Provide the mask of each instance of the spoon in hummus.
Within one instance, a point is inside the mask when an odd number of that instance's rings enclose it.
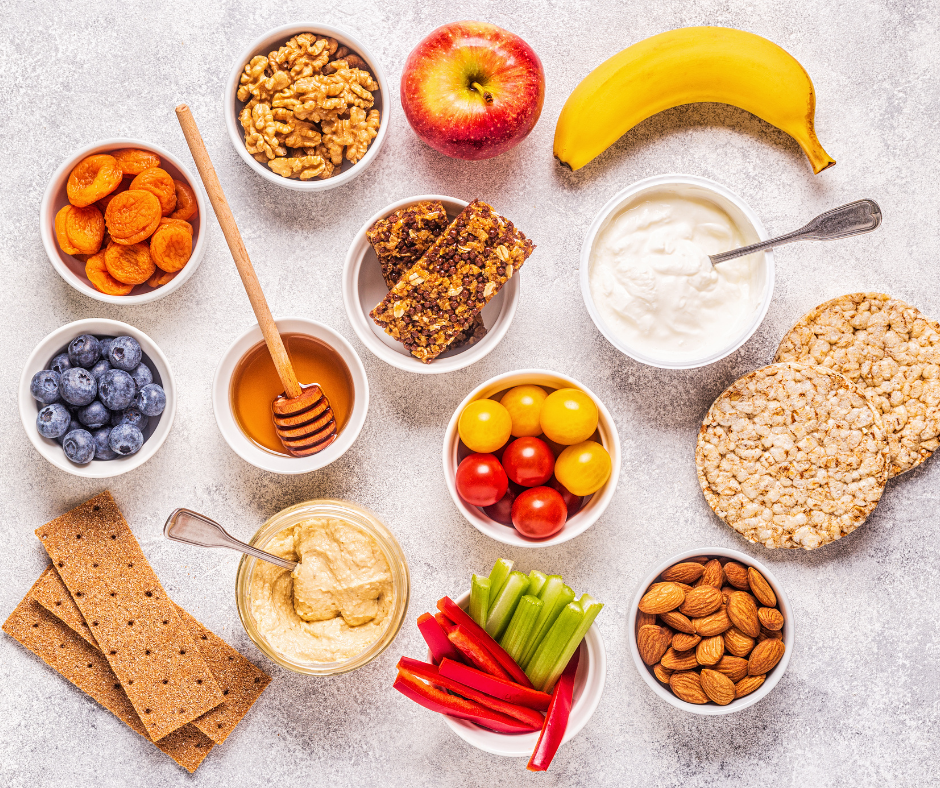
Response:
[[[205,516],[185,508],[178,508],[171,513],[164,526],[164,535],[169,539],[188,544],[205,547],[223,547],[230,548],[289,570],[295,569],[299,563],[276,556],[235,539],[217,522]]]

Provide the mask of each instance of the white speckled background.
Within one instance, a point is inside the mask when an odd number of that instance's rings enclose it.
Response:
[[[938,1],[798,0],[791,2],[552,2],[548,0],[268,2],[4,2],[0,3],[4,108],[0,120],[5,156],[0,172],[0,509],[6,543],[0,554],[0,617],[5,618],[46,563],[33,529],[109,485],[172,597],[275,676],[268,691],[224,746],[215,749],[193,778],[6,636],[0,637],[0,779],[4,786],[330,785],[462,786],[538,783],[545,786],[924,785],[931,781],[940,720],[940,652],[935,595],[940,467],[935,460],[891,483],[869,523],[846,539],[815,553],[775,554],[746,544],[710,513],[697,486],[692,454],[698,425],[712,399],[737,376],[769,361],[780,336],[806,309],[837,294],[882,289],[940,317],[937,279],[940,94],[937,89]],[[409,558],[413,582],[409,621],[506,554],[522,567],[552,570],[608,603],[598,622],[610,656],[607,689],[594,718],[541,778],[525,772],[525,762],[486,755],[459,741],[441,721],[391,690],[398,655],[420,655],[418,630],[409,622],[386,655],[356,673],[332,679],[303,678],[263,660],[240,627],[233,598],[237,555],[164,542],[160,527],[174,506],[188,506],[218,519],[244,539],[282,506],[321,496],[345,497],[374,509],[397,534]],[[221,350],[254,319],[213,216],[202,269],[182,290],[151,306],[116,308],[77,294],[55,274],[40,244],[37,211],[47,178],[70,151],[110,136],[149,138],[191,162],[172,108],[183,99],[192,105],[275,314],[314,316],[346,335],[362,355],[373,391],[368,420],[353,450],[326,470],[298,478],[279,477],[250,468],[230,451],[216,428],[208,391]],[[442,157],[416,140],[395,100],[387,145],[369,170],[348,186],[314,197],[279,189],[251,173],[231,148],[222,117],[222,84],[240,50],[267,29],[304,18],[347,26],[372,47],[396,88],[406,54],[433,26],[466,17],[492,21],[522,35],[542,57],[548,78],[543,119],[522,146],[492,161],[467,164]],[[788,246],[777,251],[777,292],[765,324],[738,353],[710,369],[682,372],[653,371],[623,358],[598,334],[582,304],[576,273],[583,233],[597,210],[615,191],[641,178],[665,172],[693,173],[722,181],[753,206],[770,231],[789,231],[824,209],[864,196],[879,200],[886,218],[878,233],[849,241]],[[487,359],[457,374],[418,378],[378,362],[355,339],[343,311],[339,280],[346,247],[363,221],[385,204],[416,193],[486,198],[539,244],[523,275],[521,304],[507,338]],[[607,514],[583,536],[556,549],[504,549],[463,522],[445,491],[439,449],[447,419],[468,389],[497,373],[534,365],[570,373],[598,393],[615,415],[625,452],[620,486]],[[738,547],[768,563],[787,588],[796,611],[796,646],[787,673],[772,695],[741,714],[708,720],[666,707],[641,681],[627,653],[627,603],[650,568],[678,551],[712,544]],[[646,121],[579,174],[563,173],[550,157],[554,122],[567,95],[591,68],[627,45],[666,29],[693,24],[734,25],[768,37],[794,54],[812,75],[818,94],[817,131],[839,166],[815,177],[793,140],[739,109],[716,105],[683,106]],[[16,410],[15,389],[25,359],[38,340],[65,322],[96,316],[124,319],[151,335],[166,352],[177,374],[180,408],[170,440],[147,465],[106,485],[55,471],[28,443]]]

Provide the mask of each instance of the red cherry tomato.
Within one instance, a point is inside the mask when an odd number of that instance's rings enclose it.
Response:
[[[547,444],[538,438],[530,437],[522,437],[510,443],[505,449],[501,460],[508,476],[511,480],[526,487],[533,487],[544,485],[551,476],[554,468],[555,458]]]
[[[567,512],[567,517],[570,518],[577,514],[583,504],[583,498],[575,495],[568,490],[553,476],[547,485],[560,493],[566,506]]]
[[[567,511],[563,498],[559,492],[549,487],[542,486],[525,490],[514,501],[511,512],[513,525],[522,534],[531,538],[544,538],[554,535],[563,527],[567,517]]]
[[[471,505],[484,507],[497,503],[506,493],[508,486],[507,475],[497,459],[492,454],[471,454],[459,464],[456,475],[456,488],[461,498]]]
[[[505,494],[500,500],[493,504],[482,508],[484,513],[492,519],[501,524],[512,527],[512,522],[511,511],[513,502],[517,496],[516,485],[510,484]]]

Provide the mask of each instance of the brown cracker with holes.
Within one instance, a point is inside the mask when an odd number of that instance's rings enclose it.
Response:
[[[220,704],[225,698],[190,634],[145,557],[110,493],[106,491],[40,528],[36,532],[92,632],[95,639],[141,719],[151,739],[158,740]]]
[[[26,595],[3,625],[3,630],[77,687],[113,714],[134,731],[149,741],[148,734],[117,678],[102,654],[56,617]],[[187,724],[153,744],[190,772],[194,772],[214,746],[212,741],[192,725]]]

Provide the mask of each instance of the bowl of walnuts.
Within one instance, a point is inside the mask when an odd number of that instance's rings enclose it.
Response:
[[[228,133],[238,154],[258,175],[282,187],[308,192],[329,190],[356,177],[375,159],[387,133],[390,102],[386,79],[377,60],[358,39],[341,29],[319,23],[297,23],[273,29],[252,43],[238,58],[227,81],[224,100]]]

